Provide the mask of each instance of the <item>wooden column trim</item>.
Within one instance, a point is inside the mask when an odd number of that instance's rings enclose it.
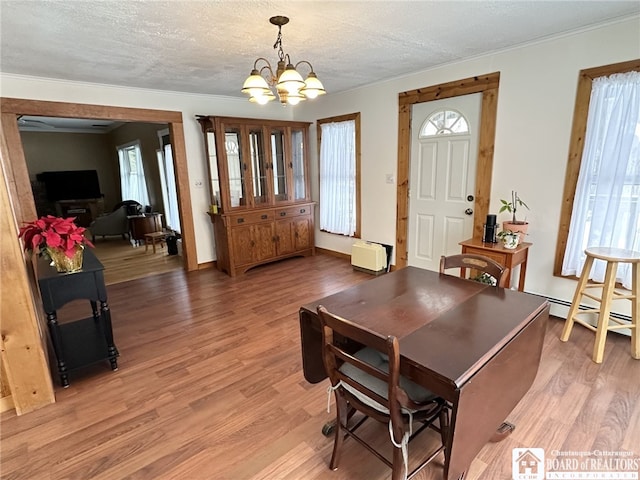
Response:
[[[0,229],[3,233],[0,237],[0,249],[2,253],[2,273],[0,277],[0,290],[2,297],[0,304],[0,349],[3,368],[17,415],[21,415],[51,403],[55,402],[54,392],[44,349],[38,329],[38,319],[28,279],[26,262],[18,238],[18,229],[9,194],[9,180],[4,167],[8,162],[8,148],[4,128],[6,118],[4,113],[1,121],[0,168]],[[6,131],[11,135],[11,127]],[[15,123],[15,118],[11,119]]]
[[[399,108],[398,131],[398,157],[397,170],[396,229],[396,268],[404,268],[408,263],[408,251],[407,242],[408,222],[409,200],[409,169],[410,165],[411,125],[412,109],[410,104],[401,104]]]
[[[494,88],[489,88],[482,92],[481,121],[479,134],[478,157],[476,177],[475,209],[473,237],[481,239],[483,235],[484,223],[489,212],[490,196],[492,180],[495,135],[496,129],[498,86]]]
[[[5,177],[8,184],[8,189],[9,195],[12,200],[15,218],[18,224],[36,219],[36,210],[31,188],[27,166],[22,146],[22,142],[18,128],[15,114],[3,112],[0,118],[4,139],[3,148],[7,148],[3,163],[5,170]]]
[[[174,165],[176,181],[176,186],[179,199],[179,215],[182,232],[184,266],[187,271],[197,270],[198,266],[196,254],[195,233],[193,218],[188,172],[186,161],[176,162],[174,159]],[[169,124],[174,158],[186,159],[186,148],[184,136],[184,128],[181,118],[180,122],[172,122]]]

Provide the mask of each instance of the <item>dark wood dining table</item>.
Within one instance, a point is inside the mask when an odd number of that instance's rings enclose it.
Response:
[[[451,417],[445,452],[444,479],[449,480],[461,478],[483,446],[495,436],[496,432],[531,386],[537,374],[549,312],[548,301],[543,297],[501,288],[413,267],[408,267],[372,279],[343,291],[303,306],[299,312],[304,377],[311,383],[317,383],[327,378],[322,361],[320,325],[316,310],[318,305],[324,305],[329,311],[381,333],[398,337],[401,351],[401,373],[445,399],[451,407]]]

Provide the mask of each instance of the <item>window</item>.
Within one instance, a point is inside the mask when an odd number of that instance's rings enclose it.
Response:
[[[122,200],[134,200],[145,206],[150,204],[145,178],[142,158],[139,140],[117,147],[120,169]]]
[[[320,176],[320,229],[327,232],[358,237],[360,236],[360,113],[346,115],[318,120],[318,132]]]
[[[420,133],[420,137],[429,137],[442,135],[463,134],[469,133],[468,123],[462,114],[454,110],[441,110],[432,114],[425,122]]]
[[[578,275],[584,264],[584,249],[590,246],[599,246],[639,250],[640,246],[640,72],[634,71],[617,74],[605,70],[603,77],[591,76],[587,91],[590,95],[586,101],[588,108],[584,128],[584,146],[580,156],[572,152],[571,156],[580,158],[578,181],[573,183],[574,193],[562,262],[561,275]],[[631,269],[628,264],[620,264],[617,280],[630,289],[631,283]],[[600,262],[595,262],[590,278],[603,282],[605,265]],[[569,176],[572,166],[570,161],[565,184],[565,196],[567,187],[571,187]],[[578,118],[574,118],[574,137]],[[578,100],[582,96],[579,87]],[[585,77],[583,71],[582,84]]]
[[[181,232],[181,228],[179,215],[173,157],[172,148],[169,135],[167,130],[166,135],[160,135],[160,141],[162,149],[156,151],[158,163],[165,216],[166,227],[176,232]]]

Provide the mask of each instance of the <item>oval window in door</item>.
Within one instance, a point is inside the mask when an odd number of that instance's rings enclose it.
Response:
[[[444,135],[459,134],[469,134],[469,125],[465,117],[459,112],[455,110],[446,109],[439,110],[431,114],[425,121],[420,131],[420,138]]]

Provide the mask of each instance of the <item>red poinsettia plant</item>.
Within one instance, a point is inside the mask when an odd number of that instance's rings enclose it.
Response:
[[[93,248],[93,244],[84,236],[85,228],[77,226],[74,222],[76,217],[72,217],[64,218],[48,215],[41,217],[35,221],[26,223],[19,231],[19,238],[23,239],[25,251],[32,251],[35,253],[41,253],[48,248],[62,250],[69,259],[74,256],[77,246],[82,246],[87,245]]]

